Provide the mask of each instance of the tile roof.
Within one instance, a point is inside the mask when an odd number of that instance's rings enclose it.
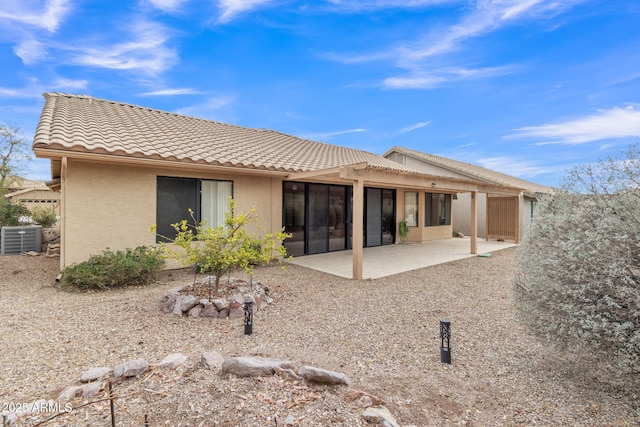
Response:
[[[158,110],[124,103],[94,98],[89,96],[55,93],[46,93],[43,111],[35,134],[33,148],[42,153],[47,150],[63,150],[69,152],[108,154],[116,156],[144,158],[282,172],[305,172],[357,163],[366,162],[370,168],[402,173],[420,173],[376,154],[335,145],[311,141],[271,130],[247,128]]]
[[[428,163],[463,175],[469,178],[492,184],[525,189],[530,193],[553,193],[553,188],[541,185],[495,171],[476,165],[418,151],[396,146],[394,146],[383,155],[386,156],[394,152],[406,155]]]

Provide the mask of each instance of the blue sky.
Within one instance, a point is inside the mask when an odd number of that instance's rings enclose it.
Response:
[[[2,0],[0,7],[0,121],[21,128],[22,136],[31,143],[43,103],[43,92],[79,93],[255,128],[267,128],[297,136],[381,154],[396,145],[469,162],[545,185],[559,185],[567,168],[618,153],[640,139],[640,3],[636,0],[323,0],[309,1],[282,0]],[[32,179],[50,179],[47,159],[29,162],[20,173]]]

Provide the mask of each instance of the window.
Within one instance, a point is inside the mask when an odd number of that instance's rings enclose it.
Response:
[[[418,226],[418,192],[405,192],[405,207],[404,211],[405,219],[407,226],[411,226],[414,227]]]
[[[156,215],[157,233],[170,239],[176,238],[176,230],[170,225],[185,219],[191,222],[189,211],[191,209],[197,222],[206,221],[207,226],[216,227],[224,224],[225,214],[229,209],[229,199],[232,195],[233,183],[229,181],[206,180],[189,178],[157,177],[157,208]],[[166,240],[157,236],[157,242]]]
[[[425,226],[432,226],[451,225],[451,194],[431,193],[425,193]]]

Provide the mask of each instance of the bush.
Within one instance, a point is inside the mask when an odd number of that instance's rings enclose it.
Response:
[[[43,227],[44,228],[49,228],[57,223],[57,206],[37,206],[31,210],[31,218],[34,223]]]
[[[117,287],[141,285],[147,284],[162,269],[164,262],[161,251],[143,246],[132,249],[114,252],[107,250],[100,255],[93,256],[87,261],[71,265],[63,270],[63,283],[67,286],[81,290],[105,290]]]
[[[584,347],[592,354],[614,359],[621,366],[638,368],[640,361],[640,246],[640,154],[637,146],[628,151],[626,160],[609,159],[594,165],[580,166],[571,171],[562,190],[542,199],[538,205],[531,226],[518,251],[518,259],[521,271],[514,290],[520,318],[538,335],[557,345]]]
[[[16,226],[21,225],[21,219],[29,216],[30,214],[28,208],[21,203],[13,204],[5,199],[0,200],[0,227],[7,226]]]

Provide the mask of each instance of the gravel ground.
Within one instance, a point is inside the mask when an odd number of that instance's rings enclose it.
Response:
[[[114,367],[132,359],[145,358],[152,366],[171,353],[181,352],[190,357],[181,368],[152,369],[139,378],[115,384],[117,425],[138,425],[147,413],[149,425],[196,426],[319,426],[323,425],[364,426],[362,402],[348,400],[348,393],[356,388],[383,399],[400,426],[496,426],[529,425],[611,426],[640,425],[639,375],[623,374],[582,354],[554,351],[530,336],[516,321],[510,293],[515,249],[506,249],[488,258],[471,258],[375,280],[357,282],[291,265],[284,271],[278,266],[258,268],[253,278],[269,287],[275,303],[254,316],[253,336],[243,335],[242,319],[181,318],[159,311],[164,295],[169,288],[193,282],[193,275],[186,271],[164,272],[154,285],[99,293],[69,293],[54,286],[58,259],[22,256],[0,257],[0,402],[4,408],[45,398],[55,400],[64,387],[77,384],[81,374],[90,367]],[[292,361],[296,366],[311,365],[344,373],[353,381],[352,387],[305,384],[288,377],[235,378],[201,367],[200,354],[214,350],[226,356],[257,356]],[[100,401],[78,408],[89,401],[73,400],[74,410],[48,422],[44,425],[110,425],[108,402]],[[453,365],[440,364],[439,318],[451,318]],[[41,413],[20,419],[24,425],[35,425],[53,414]]]

